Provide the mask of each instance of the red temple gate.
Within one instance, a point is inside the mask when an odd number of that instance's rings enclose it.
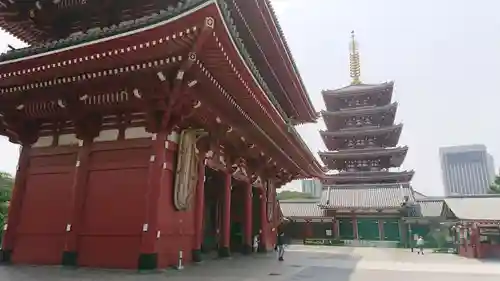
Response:
[[[34,46],[0,55],[0,133],[23,146],[2,247],[2,260],[16,263],[77,265],[94,267],[150,269],[175,265],[182,251],[184,261],[199,261],[205,230],[205,191],[216,188],[219,217],[216,223],[219,255],[223,257],[230,255],[231,225],[231,205],[244,208],[237,220],[243,223],[242,251],[249,253],[254,232],[261,235],[260,251],[265,251],[272,246],[277,217],[276,211],[275,189],[294,179],[322,175],[323,171],[294,129],[293,124],[311,122],[317,117],[277,31],[269,4],[260,0],[248,2],[235,1],[229,6],[220,1],[178,1],[176,8],[163,9],[150,3],[141,8],[137,1],[130,1],[114,8],[118,13],[105,17],[100,11],[110,9],[110,5],[93,2],[57,4],[50,1],[27,1],[23,4],[11,3],[0,8],[0,25]],[[69,33],[58,22],[69,13],[70,9],[81,9],[82,19],[67,19],[66,24],[77,32]],[[253,198],[259,196],[259,231],[253,229]],[[241,22],[244,17],[265,19],[273,28],[265,30],[257,21],[245,26]],[[105,28],[85,19],[93,16],[115,23]],[[219,181],[205,180],[206,167],[217,171]],[[229,12],[238,10],[237,29],[243,30],[240,38]],[[246,36],[250,27],[264,32],[251,40]],[[15,25],[26,16],[35,22],[34,26]],[[247,51],[244,42],[250,47],[266,41],[264,49]],[[231,196],[233,188],[238,188],[238,196]],[[256,66],[250,55],[259,58]],[[122,22],[116,22],[119,13]]]

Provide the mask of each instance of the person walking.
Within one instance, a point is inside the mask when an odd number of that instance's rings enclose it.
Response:
[[[260,242],[259,240],[259,236],[257,235],[255,235],[253,239],[253,252],[255,252],[255,254],[258,250],[259,242]]]
[[[422,236],[418,236],[420,237],[418,238],[416,243],[418,250],[418,252],[416,253],[424,255],[424,244],[425,242]]]
[[[285,245],[285,235],[283,231],[281,231],[278,233],[276,245],[278,254],[278,260],[280,261],[284,261]]]

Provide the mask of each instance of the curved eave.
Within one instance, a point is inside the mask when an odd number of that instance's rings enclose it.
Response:
[[[294,177],[309,177],[322,176],[322,172],[318,167],[314,167],[314,163],[312,153],[303,142],[298,135],[294,134],[294,128],[290,126],[270,100],[268,94],[262,84],[262,79],[257,77],[257,73],[253,71],[249,63],[251,60],[246,60],[244,53],[247,53],[243,46],[238,44],[239,40],[236,31],[227,24],[232,20],[222,11],[220,6],[215,2],[218,13],[222,19],[222,24],[216,24],[214,31],[220,35],[217,41],[219,45],[221,59],[229,60],[225,66],[220,66],[217,61],[213,61],[214,71],[214,76],[225,76],[224,71],[220,71],[221,67],[229,69],[233,66],[240,69],[239,76],[236,72],[231,78],[240,81],[240,85],[243,89],[231,91],[235,100],[248,115],[254,116],[254,121],[264,129],[268,135],[272,137],[271,142],[280,145],[277,149],[281,151],[283,157],[287,157],[299,170],[299,174]],[[207,60],[217,59],[212,55],[205,54]],[[245,91],[245,87],[248,93],[237,94]],[[248,98],[253,96],[250,103]]]
[[[307,157],[312,156],[309,150],[305,151],[304,147],[297,146],[296,140],[290,141],[290,136],[286,129],[287,125],[283,119],[279,119],[279,113],[271,111],[275,109],[268,99],[266,105],[266,94],[258,85],[258,81],[252,75],[252,73],[241,56],[233,57],[235,59],[241,60],[242,70],[246,70],[245,77],[249,77],[249,81],[253,83],[252,87],[258,92],[260,88],[261,101],[270,112],[268,111],[271,115],[266,119],[268,124],[267,134],[273,135],[275,137],[269,138],[270,142],[273,143],[272,139],[276,139],[281,145],[275,145],[278,150],[281,150],[281,154],[278,159],[288,158],[292,165],[296,165],[299,171],[299,175],[310,176],[322,175],[323,171],[320,169],[315,167],[311,167],[311,160]],[[228,26],[218,24],[219,31],[222,26],[223,26],[225,35],[231,36],[227,27]],[[293,145],[287,148],[288,152],[283,150],[283,143],[287,144],[291,144]],[[237,54],[238,52],[237,48],[233,46],[230,43],[226,46],[228,50],[234,47]],[[200,5],[201,8],[214,4],[213,2],[208,2],[204,5]],[[175,19],[170,19],[166,21],[157,25],[160,26]],[[81,46],[73,46],[71,50],[88,45],[88,43]],[[35,56],[38,57],[49,55],[51,55],[46,53]],[[270,130],[269,128],[274,122],[274,129]],[[139,29],[134,31],[135,33],[143,31]],[[114,38],[106,38],[108,42]],[[249,103],[247,102],[246,109],[248,110]],[[266,109],[260,108],[259,112],[262,110],[266,111]],[[191,14],[192,10],[185,13]],[[151,25],[148,29],[154,29]],[[255,108],[250,112],[256,112]],[[180,14],[179,18],[185,16]],[[121,34],[121,36],[125,36],[128,34]],[[252,101],[251,105],[257,101]],[[62,50],[58,50],[60,53]]]
[[[348,109],[343,110],[339,111],[331,111],[321,110],[321,114],[323,118],[328,117],[335,117],[340,116],[338,117],[349,116],[359,116],[379,114],[381,113],[390,112],[396,113],[398,105],[398,102],[394,102],[384,106],[378,106],[358,108]]]
[[[394,81],[389,81],[391,82],[387,82],[379,84],[372,84],[350,85],[339,89],[329,90],[323,90],[322,93],[323,96],[341,96],[360,95],[388,91],[392,93],[394,85]]]
[[[388,147],[392,147],[396,146],[399,140],[401,132],[402,132],[403,124],[392,125],[394,126],[380,127],[374,127],[364,128],[362,127],[358,129],[335,131],[320,131],[320,134],[325,144],[329,150],[335,150],[343,146],[343,141],[347,138],[357,138],[369,136],[381,136],[383,139],[383,145]]]
[[[325,185],[346,184],[351,183],[366,183],[387,182],[402,183],[411,181],[414,175],[414,171],[394,172],[343,172],[338,174],[332,175],[327,175],[322,179],[322,183]]]
[[[393,103],[383,107],[374,107],[341,111],[332,112],[330,111],[323,111],[321,112],[323,120],[326,126],[329,131],[336,131],[346,127],[345,120],[347,118],[359,116],[369,116],[373,117],[373,122],[372,126],[382,126],[380,127],[392,126],[394,122],[397,109],[397,103]],[[387,114],[386,118],[383,119],[374,117],[380,116],[384,116],[382,115]]]
[[[260,87],[259,80],[253,75],[255,75],[248,66],[247,62],[241,54],[235,42],[230,30],[227,25],[224,24],[225,33],[231,38],[231,42],[237,53],[237,58],[241,60],[248,73],[248,77],[255,83],[255,89],[261,92],[260,102],[265,104],[266,109],[262,109],[270,114],[266,121],[273,120],[277,127],[273,128],[270,133],[273,135],[279,134],[279,142],[293,144],[288,149],[295,152],[286,152],[285,155],[292,155],[294,164],[301,166],[303,176],[322,176],[323,172],[316,160],[312,162],[313,156],[309,149],[306,149],[304,145],[298,141],[296,136],[291,136],[288,130],[288,124],[281,116],[277,110],[270,101],[266,94],[265,90]],[[179,10],[180,13],[155,24],[144,27],[131,30],[128,32],[117,34],[113,36],[87,42],[83,42],[64,49],[58,49],[42,53],[38,53],[30,56],[4,62],[1,64],[9,64],[9,66],[19,68],[20,64],[12,62],[19,61],[31,63],[33,59],[40,58],[63,52],[72,53],[67,51],[74,50],[92,44],[110,41],[114,39],[133,34],[146,30],[150,30],[176,20],[183,17],[187,14],[192,14],[194,10],[198,10],[215,4],[214,0],[202,3],[196,2],[195,8],[187,10]],[[219,8],[219,14],[223,17]],[[226,18],[221,22],[225,22]],[[39,72],[43,75],[44,72]]]
[[[313,104],[307,92],[302,78],[298,70],[298,68],[293,57],[282,29],[271,2],[269,0],[265,0],[265,6],[267,11],[278,34],[279,38],[279,42],[287,58],[287,63],[293,71],[293,78],[296,82],[298,86],[298,93],[302,99],[305,106],[305,115],[299,115],[296,119],[301,123],[306,123],[315,122],[318,117],[317,113],[314,108]]]
[[[386,127],[368,128],[362,128],[349,130],[335,131],[334,132],[321,130],[320,133],[322,137],[344,138],[347,137],[355,137],[371,135],[377,136],[392,133],[400,134],[403,128],[403,124],[397,124],[395,125]]]
[[[245,60],[241,50],[237,44],[238,38],[234,38],[235,36],[230,28],[227,24],[228,19],[227,19],[218,4],[216,5],[220,14],[224,20],[224,29],[235,52],[237,59],[240,60],[245,67],[248,76],[253,82],[256,91],[264,98],[260,99],[260,103],[265,106],[264,113],[265,119],[260,122],[273,123],[275,127],[271,130],[268,130],[268,134],[277,136],[278,139],[287,140],[282,142],[291,145],[284,148],[288,151],[287,155],[294,159],[295,164],[299,166],[303,171],[301,176],[306,177],[310,177],[323,176],[323,171],[308,148],[292,126],[287,122],[272,103],[263,87],[249,66],[247,60]],[[241,103],[242,107],[246,107],[244,100],[246,99],[243,96]],[[248,114],[253,113],[253,112],[248,112]],[[218,28],[216,24],[216,29]]]
[[[37,36],[36,34],[32,32],[30,28],[27,28],[21,24],[12,23],[7,20],[6,20],[5,16],[0,16],[0,29],[14,37],[18,39],[31,45],[37,43]]]
[[[294,90],[286,90],[283,94],[290,97],[293,102],[289,102],[289,108],[294,108],[293,112],[288,112],[288,116],[292,118],[295,124],[300,124],[314,122],[317,120],[318,116],[306,91],[302,80],[298,72],[290,52],[287,44],[270,3],[267,1],[257,0],[248,2],[253,2],[252,5],[260,10],[258,16],[262,19],[261,22],[265,22],[269,32],[262,32],[267,41],[273,41],[274,48],[265,52],[277,52],[282,59],[278,59],[272,62],[274,64],[278,63],[283,65],[286,70],[280,76],[280,81],[283,80],[285,85],[292,85]],[[0,16],[0,28],[2,28],[14,36],[30,44],[35,44],[38,40],[39,31],[31,28],[24,23],[18,24],[13,22],[9,22],[4,16]],[[202,2],[218,2],[219,5],[225,2],[222,0],[202,1],[183,1],[184,4],[173,9],[176,10],[183,9],[183,6],[191,6],[199,4]],[[45,42],[51,41],[45,38]],[[25,57],[30,54],[19,56]]]
[[[300,146],[305,152],[311,164],[310,165],[311,169],[315,172],[311,175],[315,177],[321,177],[321,179],[324,175],[324,171],[322,166],[313,154],[313,153],[309,148],[295,128],[292,126],[289,128],[291,129],[291,133],[296,142],[298,142]]]
[[[280,135],[286,139],[286,143],[291,144],[291,146],[286,148],[289,152],[287,152],[291,155],[295,154],[295,162],[302,164],[304,174],[301,176],[308,177],[316,177],[323,176],[323,171],[309,149],[295,130],[288,120],[285,120],[276,107],[275,107],[268,96],[272,94],[258,72],[258,70],[252,71],[255,66],[251,58],[246,59],[244,54],[248,54],[248,52],[242,44],[238,45],[241,41],[238,37],[238,33],[229,25],[232,21],[227,13],[225,14],[221,8],[220,2],[215,2],[218,9],[224,20],[224,25],[226,32],[232,43],[239,58],[246,67],[256,86],[257,90],[261,92],[261,96],[266,97],[260,102],[263,102],[268,111],[267,118],[265,122],[269,122],[269,118],[278,126],[269,133],[276,134],[278,131]],[[242,102],[242,106],[244,106],[244,102]]]
[[[345,159],[350,158],[365,157],[367,156],[372,157],[395,156],[399,154],[406,154],[408,150],[408,146],[401,146],[403,147],[389,148],[374,148],[356,149],[352,149],[337,151],[333,151],[321,152],[317,153],[322,157],[337,159]]]
[[[320,152],[318,153],[321,159],[328,167],[330,169],[334,170],[339,168],[342,164],[336,161],[360,160],[377,159],[388,159],[389,161],[385,167],[399,167],[405,159],[408,148],[407,146],[402,147],[392,148],[388,149],[384,148],[380,149],[380,148],[375,149],[371,148],[363,149],[354,149],[331,152]]]
[[[340,110],[346,107],[345,100],[354,98],[362,100],[371,97],[377,97],[370,100],[366,100],[369,105],[383,106],[389,104],[392,98],[392,87],[387,90],[381,90],[359,91],[352,91],[342,92],[338,93],[334,91],[322,91],[322,96],[327,109],[327,110],[332,111]]]

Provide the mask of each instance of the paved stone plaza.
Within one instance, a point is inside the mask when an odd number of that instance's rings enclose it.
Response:
[[[201,265],[187,267],[183,271],[170,270],[159,273],[143,273],[81,269],[74,270],[55,267],[29,267],[7,266],[0,267],[0,281],[17,281],[46,280],[57,281],[76,280],[80,281],[103,280],[135,280],[139,281],[143,280],[154,281],[160,280],[195,281],[199,280],[208,281],[227,281],[231,280],[246,281],[274,280],[279,281],[301,281],[305,280],[318,281],[371,281],[375,280],[394,281],[399,281],[403,278],[407,281],[417,281],[423,280],[430,281],[448,279],[458,281],[472,280],[491,281],[500,279],[500,262],[471,260],[448,254],[435,254],[429,253],[423,256],[401,249],[356,248],[344,247],[291,246],[286,254],[286,261],[282,263],[276,261],[273,254],[250,257],[237,257],[227,260],[215,260],[207,261]]]

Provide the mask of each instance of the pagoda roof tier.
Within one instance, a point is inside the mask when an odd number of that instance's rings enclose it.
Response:
[[[320,203],[320,207],[324,209],[333,209],[339,211],[352,211],[359,210],[378,211],[390,209],[395,209],[399,210],[403,208],[405,204],[413,204],[415,200],[412,187],[407,183],[402,184],[371,184],[349,185],[334,185],[324,187]]]
[[[379,106],[387,105],[391,101],[394,84],[394,82],[385,82],[387,83],[375,84],[368,84],[350,85],[346,87],[334,90],[323,90],[322,94],[326,107],[328,111],[334,111],[346,108],[350,108],[360,106],[368,106],[372,105]]]
[[[361,166],[363,161],[381,161],[378,165],[379,168],[384,168],[399,167],[403,162],[408,150],[407,146],[403,147],[389,148],[374,148],[352,149],[336,151],[320,152],[318,153],[322,161],[331,170],[347,171],[350,162],[359,162]],[[369,168],[368,164],[365,168]]]
[[[193,99],[194,108],[208,108],[203,114],[195,114],[195,123],[206,123],[211,130],[231,139],[236,151],[250,149],[252,161],[270,169],[276,169],[276,174],[287,175],[288,180],[307,177],[323,177],[323,169],[291,125],[280,114],[269,98],[252,68],[247,64],[246,55],[234,28],[228,27],[225,23],[230,21],[214,2],[210,1],[160,22],[103,39],[90,41],[55,51],[47,52],[3,63],[0,73],[0,112],[4,120],[15,118],[42,120],[69,120],[78,112],[70,109],[77,104],[80,111],[104,113],[140,111],[149,110],[152,105],[144,99],[165,95],[161,100],[170,100],[175,93],[184,92],[183,99]],[[158,102],[153,106],[163,106]],[[9,126],[3,121],[2,126]]]
[[[359,108],[339,111],[320,111],[328,131],[335,131],[346,128],[355,128],[365,126],[378,126],[376,127],[392,126],[394,122],[396,113],[399,104],[395,102],[384,106]]]
[[[380,183],[401,183],[410,182],[414,175],[414,171],[391,172],[389,171],[361,171],[359,172],[341,172],[337,174],[327,174],[322,180],[323,185],[351,184],[357,184]]]
[[[291,118],[287,122],[294,124],[313,122],[319,117],[310,100],[269,0],[230,1],[218,0],[170,0],[160,1],[152,0],[109,1],[71,1],[63,0],[56,4],[51,1],[27,0],[23,1],[5,1],[5,5],[0,6],[0,27],[31,45],[30,47],[12,50],[0,56],[0,61],[18,61],[44,53],[63,51],[96,40],[106,40],[137,29],[159,24],[166,19],[176,17],[188,10],[193,10],[214,4],[227,18],[232,17],[226,23],[231,32],[238,34],[234,40],[240,47],[242,55],[273,103],[278,109],[284,118]]]
[[[348,129],[337,131],[320,131],[320,134],[327,148],[332,151],[348,147],[350,141],[352,141],[356,147],[362,147],[368,145],[383,147],[393,147],[397,146],[403,126],[402,124],[396,124],[398,125],[383,127],[362,127],[354,129]],[[368,142],[370,137],[373,137],[372,143]],[[358,140],[363,143],[358,144]]]

